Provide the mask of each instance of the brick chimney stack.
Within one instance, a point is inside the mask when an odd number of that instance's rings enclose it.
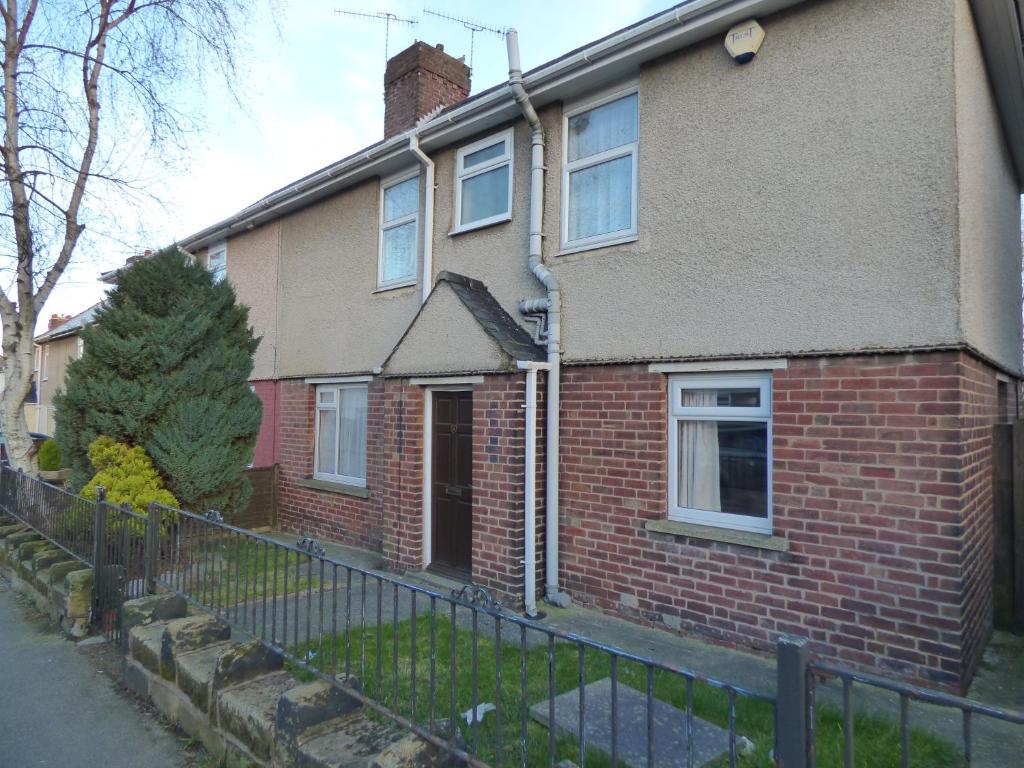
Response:
[[[73,317],[70,315],[52,314],[50,318],[49,318],[47,330],[51,330],[63,324]]]
[[[418,41],[388,61],[385,74],[385,139],[413,128],[419,118],[440,108],[445,108],[465,99],[470,92],[470,70],[462,58],[457,59],[444,52],[443,45],[434,46]]]

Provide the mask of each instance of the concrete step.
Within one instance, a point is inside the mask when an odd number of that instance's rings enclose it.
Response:
[[[243,744],[258,759],[269,763],[271,757],[275,731],[274,727],[279,698],[288,690],[296,685],[296,681],[286,672],[281,671],[259,677],[239,685],[221,691],[216,699],[220,728]]]

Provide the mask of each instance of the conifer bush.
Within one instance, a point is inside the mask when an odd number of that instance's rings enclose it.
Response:
[[[261,402],[248,385],[258,341],[248,324],[248,308],[238,304],[230,282],[216,280],[204,267],[173,246],[124,268],[91,326],[83,330],[84,355],[69,364],[64,391],[56,400],[57,439],[72,473],[71,486],[81,489],[99,469],[90,459],[89,446],[101,436],[143,450],[166,487],[184,508],[201,514],[214,508],[228,517],[246,507],[252,490],[244,471],[251,459],[262,416]]]
[[[59,445],[54,438],[49,438],[41,444],[38,455],[38,466],[41,471],[52,472],[62,469],[62,454]]]

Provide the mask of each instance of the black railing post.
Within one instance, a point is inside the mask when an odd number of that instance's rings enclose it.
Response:
[[[805,638],[782,637],[777,644],[777,702],[776,735],[777,746],[776,765],[780,768],[806,768],[810,765],[809,754],[810,750],[808,720],[810,715],[808,707],[807,680],[810,651],[808,642]]]
[[[145,542],[145,586],[146,594],[154,594],[156,590],[156,581],[158,573],[160,540],[161,510],[155,502],[151,502],[148,507],[148,513]]]
[[[96,490],[96,501],[94,513],[93,552],[93,616],[98,619],[101,615],[102,603],[102,585],[104,568],[103,563],[106,545],[107,512],[105,503],[106,495],[105,487],[98,486]]]

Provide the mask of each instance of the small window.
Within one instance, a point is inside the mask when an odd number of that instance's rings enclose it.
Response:
[[[77,341],[77,354],[78,358],[82,357],[84,353],[84,339],[78,336]]]
[[[668,510],[670,519],[765,533],[771,533],[771,377],[766,374],[744,375],[686,376],[670,378],[669,428],[670,466]]]
[[[48,381],[48,372],[49,346],[43,348],[42,359],[42,373],[41,377],[43,381]]]
[[[456,211],[456,225],[453,232],[463,231],[509,220],[511,216],[512,184],[512,154],[513,132],[509,130],[497,136],[493,136],[460,149],[457,156]]]
[[[565,134],[563,175],[562,250],[607,244],[634,236],[637,230],[638,95],[635,91],[624,95],[619,95],[582,109],[568,112],[565,119]]]
[[[415,175],[385,185],[382,189],[380,245],[378,276],[378,289],[413,284],[416,276],[419,198],[419,176]]]
[[[227,277],[227,268],[226,243],[220,243],[209,247],[207,257],[207,268],[212,273],[215,282],[219,282],[223,280]]]
[[[314,477],[321,480],[365,487],[366,479],[367,409],[368,389],[365,384],[318,385],[316,392],[316,413],[314,461]]]

